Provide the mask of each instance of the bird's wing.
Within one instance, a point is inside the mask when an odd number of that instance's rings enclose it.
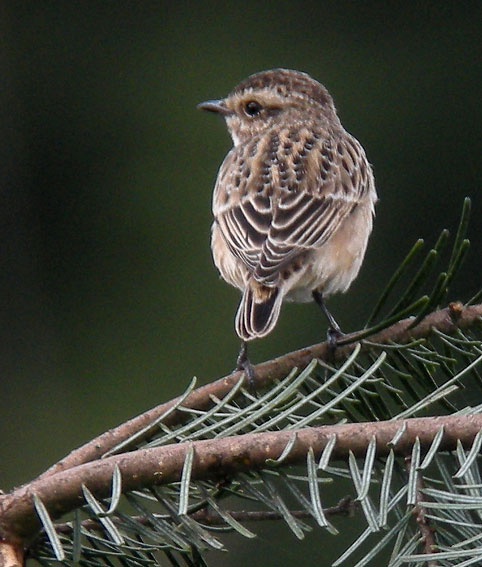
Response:
[[[285,163],[280,161],[281,170],[289,172],[280,186],[279,195],[273,213],[273,218],[253,275],[257,281],[266,285],[273,285],[277,283],[281,273],[286,271],[285,277],[289,277],[290,267],[295,265],[296,261],[310,250],[320,248],[331,237],[365,197],[368,192],[372,190],[372,174],[363,149],[359,143],[347,133],[338,140],[324,140],[315,145],[311,138],[299,152],[285,157]]]
[[[214,193],[213,204],[213,215],[228,248],[246,267],[250,273],[254,272],[259,262],[262,248],[268,236],[273,217],[272,198],[267,191],[252,191],[253,180],[244,166],[244,161],[237,149],[233,148],[226,157],[220,169]]]
[[[277,283],[281,273],[296,259],[310,250],[321,247],[352,212],[370,189],[371,171],[363,150],[355,139],[346,134],[339,141],[323,139],[316,143],[310,137],[308,145],[301,140],[296,149],[283,153],[281,146],[265,171],[269,174],[246,177],[241,174],[240,160],[244,164],[234,147],[221,167],[215,192],[213,211],[227,245],[233,254],[243,262],[248,270],[258,282],[269,286]]]

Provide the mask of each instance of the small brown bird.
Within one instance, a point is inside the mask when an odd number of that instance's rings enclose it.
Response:
[[[221,114],[225,118],[234,146],[227,155],[219,171],[213,197],[212,251],[215,264],[224,280],[241,290],[242,295],[235,321],[236,332],[243,342],[237,367],[247,368],[246,341],[266,336],[278,321],[282,300],[303,302],[314,300],[321,306],[329,321],[332,337],[342,333],[324,303],[324,298],[336,292],[345,292],[359,272],[373,224],[374,206],[377,198],[371,166],[360,143],[344,130],[337,115],[332,98],[325,87],[304,73],[292,70],[274,69],[252,75],[237,85],[226,98],[199,103],[199,108]]]

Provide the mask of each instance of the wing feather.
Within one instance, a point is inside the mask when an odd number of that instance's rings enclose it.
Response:
[[[283,270],[298,257],[313,249],[319,248],[328,240],[363,199],[367,191],[374,190],[370,167],[360,143],[343,131],[338,137],[315,136],[305,128],[294,137],[297,143],[290,143],[288,153],[283,147],[282,140],[290,137],[290,133],[265,134],[266,139],[257,144],[257,154],[252,157],[252,164],[258,164],[259,176],[255,167],[251,167],[248,176],[240,145],[233,148],[226,158],[219,174],[214,196],[213,211],[227,245],[232,253],[244,264],[253,278],[263,285],[276,285]]]

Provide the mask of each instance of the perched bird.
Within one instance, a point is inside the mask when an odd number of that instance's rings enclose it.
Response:
[[[325,306],[324,299],[335,292],[345,292],[359,272],[373,224],[374,206],[377,199],[372,170],[361,144],[344,129],[337,115],[332,98],[325,87],[304,73],[292,70],[276,69],[254,74],[239,83],[226,98],[201,103],[197,107],[223,115],[234,144],[220,167],[213,195],[212,251],[215,264],[223,278],[243,292],[235,320],[235,329],[243,344],[237,366],[246,369],[246,341],[266,336],[275,327],[283,300],[302,302],[314,300],[321,306],[328,319],[332,336],[341,334],[338,325]]]

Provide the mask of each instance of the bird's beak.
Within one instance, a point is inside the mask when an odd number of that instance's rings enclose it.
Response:
[[[222,115],[226,115],[230,113],[230,112],[226,105],[224,99],[218,100],[211,100],[204,102],[202,102],[197,105],[197,108],[208,111],[217,113]]]

